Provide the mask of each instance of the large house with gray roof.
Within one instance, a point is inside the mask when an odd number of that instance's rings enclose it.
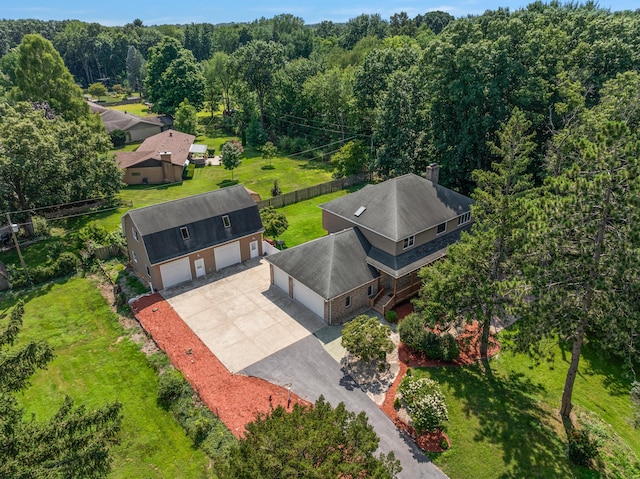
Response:
[[[450,245],[458,241],[462,232],[470,230],[472,199],[437,184],[437,165],[431,165],[426,179],[414,174],[405,175],[374,185],[368,185],[358,191],[321,205],[323,227],[329,235],[267,257],[270,264],[272,283],[306,306],[330,324],[339,324],[370,308],[374,308],[383,314],[397,304],[415,295],[420,289],[419,269],[443,257]]]
[[[121,217],[122,230],[126,238],[130,263],[141,280],[157,291],[170,287],[262,255],[262,234],[264,230],[257,205],[245,188],[241,184],[193,196],[128,211]]]

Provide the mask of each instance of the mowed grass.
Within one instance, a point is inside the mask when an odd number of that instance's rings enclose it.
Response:
[[[322,226],[322,210],[318,205],[325,203],[354,191],[365,185],[357,185],[357,186],[331,193],[283,207],[278,210],[284,213],[290,227],[277,239],[284,240],[284,248],[288,248],[293,247],[326,235],[327,233]]]
[[[31,385],[19,398],[26,410],[27,417],[32,413],[40,420],[50,418],[62,404],[65,395],[69,395],[78,404],[84,404],[89,408],[96,408],[117,400],[123,403],[123,419],[120,445],[113,449],[113,470],[109,478],[199,478],[204,476],[208,463],[206,456],[195,448],[172,416],[156,404],[157,374],[149,364],[137,345],[130,340],[95,285],[82,278],[73,278],[66,281],[37,289],[26,297],[24,327],[18,341],[45,340],[54,348],[56,357],[45,370],[37,372],[32,378]],[[0,300],[0,317],[4,316],[15,302],[6,296]]]
[[[445,427],[452,444],[451,449],[441,454],[432,454],[433,461],[452,479],[533,477],[550,478],[640,477],[640,469],[631,465],[640,451],[640,437],[627,420],[631,417],[631,404],[629,398],[630,379],[622,377],[622,365],[609,363],[586,347],[574,391],[573,402],[577,413],[589,411],[600,417],[610,433],[618,436],[633,452],[620,448],[613,452],[604,447],[602,462],[607,463],[609,474],[603,475],[572,465],[567,457],[565,432],[558,413],[570,352],[556,349],[552,360],[536,366],[527,355],[504,352],[490,362],[490,371],[485,371],[480,364],[461,368],[416,368],[413,373],[439,381],[448,405],[450,420]]]

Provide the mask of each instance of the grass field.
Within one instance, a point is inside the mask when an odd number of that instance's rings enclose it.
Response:
[[[34,412],[37,419],[49,418],[62,403],[66,394],[91,409],[116,400],[123,403],[123,421],[120,445],[113,450],[113,471],[109,477],[113,479],[136,478],[200,478],[204,476],[209,461],[203,453],[195,448],[171,415],[156,404],[157,374],[149,364],[137,345],[130,341],[95,285],[83,278],[73,278],[56,284],[36,289],[26,297],[24,324],[20,342],[31,340],[46,340],[54,347],[56,358],[45,370],[36,373],[32,379],[32,385],[19,398],[25,407],[27,416]],[[15,302],[5,295],[0,297],[0,319]]]
[[[630,380],[620,375],[621,365],[608,363],[586,347],[574,392],[575,412],[590,411],[602,420],[597,427],[617,435],[628,446],[608,444],[603,450],[602,467],[609,472],[602,475],[586,469],[573,466],[567,458],[565,433],[558,412],[570,352],[556,349],[553,361],[535,366],[527,356],[505,352],[490,362],[491,369],[487,374],[480,365],[458,368],[417,368],[414,373],[438,380],[448,403],[450,419],[445,429],[452,442],[452,448],[444,453],[432,455],[435,463],[452,479],[483,478],[518,478],[523,477],[550,478],[640,477],[640,469],[631,465],[640,450],[640,437],[627,421],[631,414],[629,395]]]

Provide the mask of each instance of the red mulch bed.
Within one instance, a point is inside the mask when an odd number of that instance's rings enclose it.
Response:
[[[245,425],[254,420],[258,412],[267,413],[275,406],[292,407],[294,403],[310,404],[291,392],[291,404],[288,404],[288,390],[258,378],[231,374],[163,298],[158,293],[141,298],[132,304],[132,309],[143,327],[153,338],[159,348],[168,355],[174,367],[180,370],[203,401],[223,422],[237,438],[245,433]]]
[[[415,351],[401,343],[398,352],[400,369],[395,381],[386,394],[384,402],[380,407],[385,414],[394,422],[398,428],[404,431],[415,440],[416,444],[422,449],[429,452],[443,452],[447,449],[442,447],[443,438],[450,447],[450,441],[444,432],[439,430],[429,433],[425,433],[418,435],[415,429],[399,418],[398,414],[393,405],[397,390],[401,381],[409,367],[465,366],[476,362],[481,358],[480,351],[480,340],[478,324],[473,323],[466,326],[465,331],[459,336],[457,341],[461,349],[461,354],[454,362],[448,362],[427,358],[423,353]],[[411,303],[405,302],[395,308],[399,321],[414,310]],[[499,344],[494,337],[490,338],[489,357],[494,356],[501,349]]]

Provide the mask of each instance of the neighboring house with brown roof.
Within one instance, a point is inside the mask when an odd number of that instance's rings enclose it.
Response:
[[[123,180],[127,184],[155,184],[170,183],[182,181],[183,171],[190,157],[190,149],[196,136],[172,130],[168,130],[145,139],[135,152],[116,152],[119,167],[125,170]]]
[[[99,113],[106,131],[109,133],[116,130],[120,130],[125,132],[127,136],[127,143],[137,142],[142,141],[171,127],[164,118],[154,117],[145,118],[125,112],[104,107],[92,102],[88,102],[92,112]]]
[[[422,284],[417,272],[423,267],[443,257],[450,245],[458,241],[462,232],[470,230],[472,199],[437,184],[437,165],[431,165],[429,172],[432,181],[413,174],[404,175],[375,185],[368,185],[358,191],[321,205],[323,227],[330,235],[266,257],[270,264],[272,283],[306,306],[330,324],[339,324],[372,307],[383,314],[397,304],[417,294]]]
[[[122,217],[122,230],[125,236],[131,265],[141,279],[155,289],[160,290],[200,277],[227,267],[262,255],[262,234],[264,230],[257,205],[241,184],[193,196],[128,211]]]

